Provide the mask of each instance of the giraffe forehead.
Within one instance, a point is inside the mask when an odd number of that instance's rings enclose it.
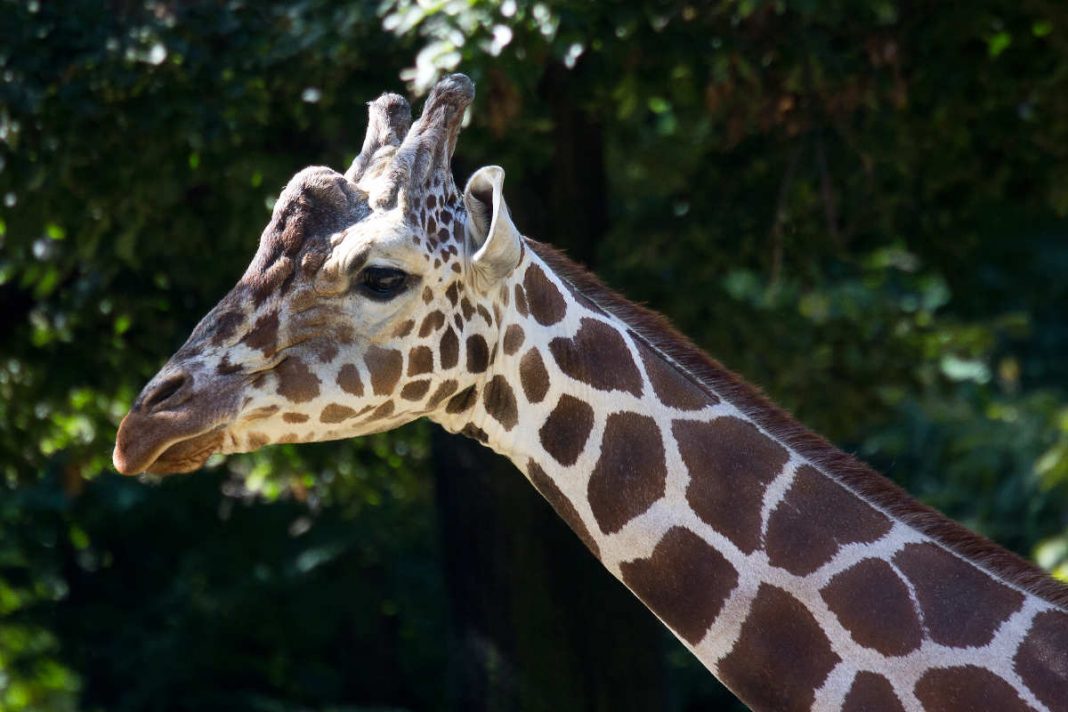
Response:
[[[255,311],[273,297],[287,297],[294,282],[321,274],[333,278],[355,271],[364,263],[381,263],[421,275],[441,268],[462,274],[457,258],[461,253],[463,210],[454,188],[450,193],[442,183],[411,205],[376,210],[371,207],[364,192],[330,169],[315,167],[299,172],[289,183],[276,203],[272,219],[263,232],[257,252],[239,283]]]
[[[241,282],[251,287],[254,299],[261,301],[292,274],[302,253],[328,251],[330,236],[364,219],[370,211],[366,195],[338,173],[326,167],[309,167],[297,173],[283,190],[275,204],[270,221],[261,234],[257,251]]]
[[[332,250],[325,266],[341,272],[352,272],[365,263],[383,262],[411,270],[423,268],[427,251],[419,249],[412,239],[413,229],[405,220],[400,210],[392,210],[384,213],[375,213],[358,223],[354,224],[332,238]]]

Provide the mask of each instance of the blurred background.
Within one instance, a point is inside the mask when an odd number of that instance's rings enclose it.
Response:
[[[1068,7],[1057,0],[738,0],[605,2],[246,0],[0,0],[0,711],[27,710],[676,710],[737,709],[735,702],[588,553],[508,462],[425,422],[356,442],[280,447],[211,463],[200,473],[153,483],[119,478],[109,464],[116,426],[135,394],[244,270],[278,192],[292,174],[310,163],[345,169],[362,144],[366,102],[387,89],[420,98],[442,72],[465,71],[479,87],[454,163],[458,182],[487,162],[505,166],[507,199],[523,232],[563,247],[627,295],[669,315],[684,332],[840,446],[861,456],[923,500],[1068,580]]]

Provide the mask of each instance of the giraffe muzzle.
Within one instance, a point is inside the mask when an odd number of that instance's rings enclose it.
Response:
[[[113,465],[121,474],[132,475],[148,472],[154,474],[174,474],[198,469],[210,456],[222,447],[227,426],[235,419],[237,398],[236,388],[217,383],[204,384],[196,389],[192,374],[184,370],[165,367],[145,388],[119,426],[113,457]]]
[[[130,432],[143,429],[143,424],[132,420],[129,414],[121,424],[113,456],[113,463],[117,471],[125,475],[147,473],[159,475],[183,473],[199,469],[210,456],[220,449],[224,436],[224,428],[220,427],[185,439],[168,441],[162,445]]]

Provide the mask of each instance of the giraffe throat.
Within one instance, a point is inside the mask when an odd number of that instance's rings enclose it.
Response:
[[[451,430],[472,436],[512,459],[600,561],[619,578],[741,699],[756,709],[962,709],[971,706],[1002,709],[1063,709],[1068,663],[1037,663],[1068,644],[1068,593],[1027,564],[910,499],[903,491],[809,432],[675,332],[659,316],[626,302],[546,245],[527,240],[527,257],[501,291],[514,301],[500,325],[499,356],[463,411],[434,417]]]

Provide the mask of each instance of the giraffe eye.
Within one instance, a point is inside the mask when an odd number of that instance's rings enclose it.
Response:
[[[365,296],[378,301],[387,301],[397,296],[408,287],[410,275],[399,269],[388,267],[367,267],[361,272],[357,287]]]

